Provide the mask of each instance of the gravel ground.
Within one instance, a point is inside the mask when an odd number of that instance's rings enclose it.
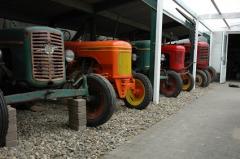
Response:
[[[169,98],[161,97],[161,101],[159,105],[151,105],[146,109],[141,111],[133,109],[129,109],[123,106],[117,106],[117,111],[107,123],[97,128],[88,128],[83,132],[77,132],[69,129],[66,123],[68,122],[68,114],[65,106],[51,103],[38,103],[37,105],[43,106],[47,109],[42,112],[19,111],[17,114],[18,124],[17,122],[18,130],[18,146],[15,148],[4,148],[0,149],[0,158],[37,158],[41,159],[48,158],[101,158],[105,153],[114,149],[125,142],[161,120],[175,113],[180,109],[212,89],[218,86],[218,83],[213,83],[206,89],[198,88],[190,93],[186,92],[181,93],[177,98]]]

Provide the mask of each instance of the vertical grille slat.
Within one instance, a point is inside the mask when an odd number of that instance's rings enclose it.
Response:
[[[61,35],[57,33],[53,33],[46,31],[39,31],[37,32],[32,32],[31,35],[31,48],[32,54],[33,76],[34,80],[41,81],[55,81],[59,80],[64,79],[65,66],[64,61],[64,53],[63,40]],[[52,54],[46,54],[45,49],[46,45],[50,45],[58,48],[55,48]]]

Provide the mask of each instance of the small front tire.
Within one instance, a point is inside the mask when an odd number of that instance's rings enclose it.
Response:
[[[215,69],[211,66],[210,65],[207,69],[209,72],[211,76],[211,81],[212,83],[215,79],[216,81],[217,75],[217,73]]]
[[[193,74],[191,74],[188,72],[182,75],[181,76],[181,77],[183,81],[182,90],[184,91],[188,91],[188,92],[192,90],[194,86],[194,79],[192,75]]]
[[[179,74],[174,71],[167,71],[166,73],[167,79],[164,79],[160,80],[160,93],[167,97],[177,97],[180,93],[182,90],[182,85],[183,83],[181,78]]]
[[[212,79],[211,80],[211,75],[208,70],[203,70],[204,74],[205,73],[207,77],[207,81],[205,87],[208,87]]]
[[[128,90],[127,91],[126,97],[124,101],[125,101],[125,105],[130,108],[133,108],[141,110],[146,108],[150,103],[152,99],[153,93],[152,86],[150,80],[144,75],[140,73],[135,73],[134,72],[133,77],[135,81],[135,90],[130,89]]]
[[[207,82],[207,77],[205,73],[201,70],[197,70],[196,75],[196,85],[199,87],[205,87]]]

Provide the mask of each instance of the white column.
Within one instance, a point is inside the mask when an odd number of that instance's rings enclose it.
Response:
[[[210,44],[209,51],[209,66],[212,66],[212,46],[213,42],[212,44],[213,39],[212,41],[213,34],[214,33],[210,32],[210,42],[209,46]]]
[[[157,0],[157,8],[156,25],[156,38],[155,51],[154,68],[154,80],[153,97],[153,102],[154,104],[158,104],[159,103],[159,99],[160,83],[160,79],[161,61],[161,51],[162,33],[162,28],[163,10],[163,0]]]
[[[194,50],[193,63],[193,75],[194,81],[196,81],[196,71],[197,67],[196,69],[197,65],[197,56],[198,42],[198,34],[199,22],[197,19],[196,21],[195,36]],[[194,88],[192,89],[195,89],[195,84],[196,82],[194,82]]]

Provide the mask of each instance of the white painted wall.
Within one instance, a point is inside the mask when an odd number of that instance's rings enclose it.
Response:
[[[223,37],[224,32],[213,32],[212,37],[211,55],[210,62],[211,66],[215,68],[218,73],[220,73],[221,67],[221,61],[222,51],[224,50],[222,50],[224,42]]]

